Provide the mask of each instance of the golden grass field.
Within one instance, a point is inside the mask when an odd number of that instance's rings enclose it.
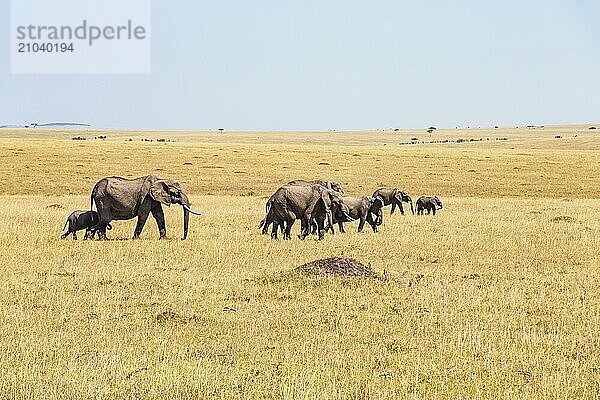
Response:
[[[582,125],[544,128],[439,130],[430,137],[423,131],[287,133],[227,132],[160,132],[0,130],[0,211],[0,398],[97,399],[283,398],[330,399],[600,399],[600,135]],[[399,186],[413,195],[438,194],[446,206],[436,216],[390,215],[387,207],[380,233],[356,233],[356,223],[346,225],[349,233],[304,240],[272,241],[257,230],[268,195],[292,178],[326,178],[341,182],[348,194],[369,195],[379,186]],[[182,214],[179,206],[165,210],[169,240],[159,242],[155,221],[150,217],[140,240],[131,241],[135,221],[114,221],[109,241],[60,240],[65,217],[74,209],[88,209],[91,186],[105,175],[135,177],[151,173],[180,180],[202,217],[191,217],[189,239],[181,242]],[[294,268],[308,261],[331,256],[352,257],[373,267],[384,279],[325,277],[304,277],[293,273]],[[433,140],[481,138],[481,142],[428,144]],[[143,142],[139,139],[167,138],[173,142]],[[400,145],[415,136],[426,143]],[[76,135],[89,138],[84,141],[69,140]],[[108,140],[92,140],[102,133]]]

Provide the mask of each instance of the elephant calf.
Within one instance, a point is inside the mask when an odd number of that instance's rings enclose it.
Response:
[[[95,211],[90,211],[76,210],[69,215],[62,230],[68,229],[65,233],[60,236],[64,240],[68,235],[72,234],[74,240],[77,240],[76,232],[85,228],[86,232],[83,240],[94,237],[94,233],[91,228],[98,223],[99,219],[98,213]],[[110,224],[106,226],[108,230],[113,229]]]
[[[428,214],[432,213],[435,215],[437,209],[442,209],[443,207],[442,201],[440,200],[438,196],[430,197],[425,196],[421,196],[416,202],[417,210],[417,215],[423,215],[423,211],[426,210]]]
[[[407,192],[397,188],[379,188],[373,193],[372,197],[382,196],[385,206],[392,205],[391,214],[393,214],[397,206],[403,216],[404,215],[403,202],[410,204],[412,214],[414,215],[414,209],[412,199]]]
[[[343,196],[343,201],[349,210],[349,214],[354,220],[359,219],[358,232],[362,232],[364,227],[365,221],[369,223],[375,233],[379,230],[377,228],[382,222],[382,209],[384,206],[384,200],[381,196],[371,197],[364,196],[362,197]],[[342,222],[348,222],[344,215],[339,213],[333,213],[333,224],[338,223],[339,229],[341,233],[346,233]],[[333,234],[333,226],[329,225],[326,230],[330,228]],[[374,214],[375,219],[372,218]]]

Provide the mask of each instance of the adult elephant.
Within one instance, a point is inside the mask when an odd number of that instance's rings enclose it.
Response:
[[[365,196],[359,197],[344,196],[343,198],[344,204],[348,206],[350,216],[355,220],[359,220],[358,232],[362,232],[366,221],[367,221],[375,233],[378,231],[378,226],[382,224],[382,219],[378,218],[381,216],[381,210],[384,206],[384,202],[382,196],[372,197]],[[344,216],[339,213],[333,213],[333,224],[337,223],[341,233],[345,233],[343,222],[351,222],[346,220]],[[326,231],[330,229],[333,233],[333,226],[330,225],[325,229]],[[373,219],[373,215],[375,215],[375,219]]]
[[[127,220],[137,217],[137,222],[133,236],[134,240],[139,237],[150,213],[156,221],[161,239],[166,238],[166,227],[162,205],[180,204],[183,208],[183,240],[187,238],[189,222],[189,213],[200,215],[200,213],[192,210],[186,193],[177,181],[167,179],[163,179],[153,175],[132,179],[119,177],[106,177],[97,182],[91,193],[91,209],[95,202],[99,217],[99,222],[93,227],[93,231],[98,231],[100,239],[106,239],[106,227],[113,220]]]
[[[432,213],[434,215],[436,214],[436,210],[444,208],[442,202],[437,195],[432,197],[428,196],[422,196],[416,201],[417,209],[417,215],[423,215],[423,211],[426,210],[428,214]]]
[[[280,226],[285,225],[284,240],[289,240],[291,236],[291,229],[297,219],[301,219],[301,232],[299,236],[301,240],[305,239],[310,233],[311,224],[314,218],[317,224],[319,240],[323,239],[325,231],[323,226],[326,218],[331,225],[333,222],[332,213],[339,214],[351,221],[353,220],[349,213],[348,207],[344,203],[342,195],[337,192],[319,185],[284,185],[271,196],[272,202],[265,218],[266,225],[273,224],[271,237],[277,240],[277,232]]]
[[[412,199],[407,192],[397,188],[379,188],[373,193],[372,197],[382,196],[385,206],[392,205],[391,214],[393,214],[397,206],[403,216],[404,215],[404,211],[402,203],[405,202],[410,204],[412,214],[414,215],[414,208],[413,204]]]

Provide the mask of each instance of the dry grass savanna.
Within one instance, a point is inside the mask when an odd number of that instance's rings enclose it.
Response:
[[[599,158],[600,135],[584,126],[477,130],[441,130],[432,134],[433,144],[426,132],[276,133],[226,132],[105,132],[107,140],[94,140],[99,131],[0,130],[1,181],[0,196],[0,349],[0,395],[7,398],[476,398],[570,399],[600,397],[600,279],[599,275],[600,231]],[[446,206],[435,216],[390,215],[387,207],[380,233],[356,232],[356,223],[347,225],[348,234],[308,240],[272,241],[256,228],[264,213],[264,200],[281,184],[293,178],[327,178],[341,182],[349,194],[370,195],[377,186],[401,186],[413,196],[438,193]],[[134,177],[150,173],[179,179],[203,217],[191,217],[189,240],[181,241],[182,213],[179,206],[165,210],[169,240],[159,241],[155,222],[150,218],[140,240],[130,241],[135,221],[114,222],[109,241],[60,240],[60,230],[71,210],[89,208],[89,190],[102,176],[115,175]],[[302,263],[333,256],[352,257],[372,267],[378,277],[308,276],[294,271]],[[456,138],[483,137],[482,141],[456,143]],[[418,134],[425,143],[401,144]]]

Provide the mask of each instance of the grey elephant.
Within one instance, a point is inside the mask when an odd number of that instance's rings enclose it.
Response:
[[[283,239],[288,241],[291,237],[291,229],[297,219],[301,219],[301,232],[298,237],[303,241],[310,233],[310,228],[313,220],[316,221],[319,240],[323,239],[325,231],[323,226],[326,218],[329,224],[333,224],[332,213],[338,213],[349,221],[353,220],[349,213],[348,207],[344,204],[342,195],[338,192],[326,188],[320,185],[284,185],[273,194],[271,205],[264,220],[267,225],[273,224],[271,237],[277,240],[277,232],[281,226],[285,225]]]
[[[138,217],[133,237],[135,239],[139,237],[150,213],[156,221],[161,239],[166,238],[166,227],[162,205],[180,204],[183,209],[183,239],[187,238],[189,222],[189,214],[201,215],[200,213],[192,210],[187,196],[184,190],[176,180],[163,179],[153,175],[132,179],[119,177],[109,177],[101,179],[94,187],[91,194],[91,209],[95,202],[99,217],[99,221],[93,228],[94,232],[98,232],[100,239],[106,239],[106,227],[113,220],[126,220]]]
[[[384,202],[382,196],[372,197],[365,196],[359,197],[344,196],[343,198],[344,204],[348,206],[350,216],[355,220],[359,220],[358,232],[362,232],[366,221],[367,221],[375,233],[378,231],[378,227],[383,222],[378,217],[381,215],[381,210],[384,206]],[[333,213],[333,224],[337,223],[341,233],[345,233],[343,222],[347,222],[344,216],[339,213]],[[333,233],[333,226],[327,226],[326,231],[330,228]]]
[[[314,180],[310,181],[302,180],[293,180],[289,182],[288,181],[288,185],[313,185],[315,184],[320,185],[326,188],[340,193],[343,194],[343,192],[342,188],[340,184],[332,181],[322,180]]]
[[[414,208],[412,200],[408,193],[400,189],[396,188],[379,188],[373,193],[372,197],[382,196],[385,206],[392,205],[391,214],[393,214],[397,206],[403,216],[404,215],[404,211],[402,203],[405,202],[410,204],[412,214],[414,215]]]
[[[417,211],[417,215],[423,215],[423,211],[426,210],[428,214],[433,213],[431,214],[435,215],[437,209],[442,209],[443,207],[442,201],[440,200],[438,196],[429,197],[427,196],[422,196],[416,201]]]
[[[340,184],[332,181],[322,180],[317,180],[309,181],[297,179],[298,180],[293,180],[287,183],[287,185],[304,186],[308,186],[319,185],[331,190],[344,194],[342,188]],[[259,223],[259,229],[262,228],[262,234],[266,234],[272,221],[268,223],[266,217]],[[272,195],[265,205],[265,214],[268,215],[274,200]],[[284,234],[284,225],[280,223],[280,228]],[[316,224],[312,224],[315,232],[317,228]]]
[[[99,220],[97,211],[93,211],[75,210],[67,218],[63,230],[68,229],[65,233],[60,236],[63,240],[72,233],[73,240],[77,240],[76,232],[85,228],[86,232],[84,236],[84,241],[90,238],[94,239],[94,234],[92,228]],[[112,229],[112,227],[109,223],[106,228],[108,230]]]

